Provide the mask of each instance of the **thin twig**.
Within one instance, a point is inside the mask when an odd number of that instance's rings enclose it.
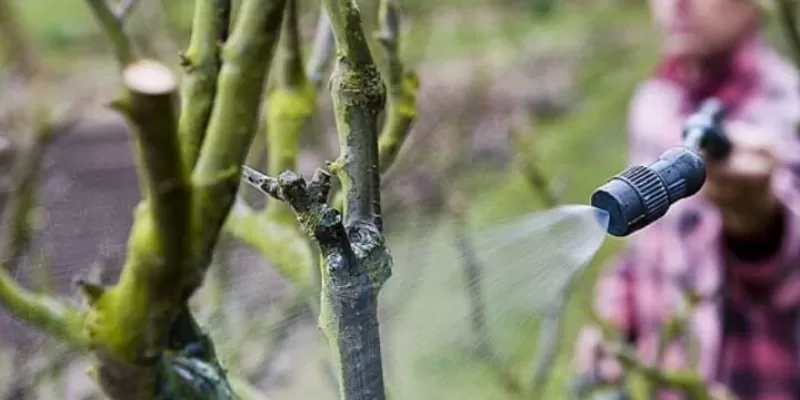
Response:
[[[324,81],[323,77],[333,56],[334,48],[334,39],[329,16],[323,8],[319,14],[311,55],[308,62],[306,74],[308,78],[317,88],[321,87]]]
[[[648,386],[678,390],[693,399],[702,400],[711,400],[715,398],[711,388],[695,370],[691,369],[667,370],[643,361],[639,358],[634,349],[624,342],[619,331],[615,329],[613,325],[599,315],[593,308],[589,308],[589,318],[600,330],[605,340],[603,347],[601,348],[602,356],[614,358],[620,362],[625,369],[641,374],[647,380]]]
[[[66,345],[59,345],[52,352],[48,352],[42,356],[30,358],[15,374],[17,378],[14,386],[10,388],[4,396],[0,396],[3,399],[14,399],[12,393],[29,393],[35,389],[44,379],[51,375],[58,374],[70,365],[80,354],[72,346]]]
[[[83,346],[86,342],[82,331],[83,317],[78,310],[48,295],[32,293],[15,282],[10,273],[27,247],[30,233],[30,213],[33,209],[36,184],[47,145],[52,141],[57,132],[62,132],[62,126],[69,127],[74,123],[72,112],[65,115],[63,124],[54,123],[48,113],[41,108],[38,113],[31,141],[23,152],[17,155],[17,162],[12,174],[10,196],[5,206],[4,217],[0,239],[0,302],[12,313],[56,337],[66,340],[74,345]]]
[[[469,302],[470,318],[473,336],[476,345],[475,352],[479,360],[493,367],[496,372],[509,392],[518,395],[523,392],[522,388],[515,376],[492,344],[490,336],[489,326],[486,320],[486,303],[482,286],[482,267],[478,261],[478,257],[467,232],[465,217],[465,203],[459,194],[455,194],[451,200],[451,208],[456,219],[455,245],[462,259],[466,284],[467,296]]]
[[[530,395],[536,399],[543,395],[563,340],[563,334],[564,316],[577,274],[573,274],[558,292],[555,301],[544,314],[538,338],[536,357],[533,363],[533,372],[531,378]],[[545,208],[553,208],[560,204],[560,195],[554,191],[552,184],[542,171],[539,164],[531,153],[531,144],[523,132],[528,132],[520,127],[516,127],[511,130],[511,136],[514,140],[518,151],[517,157],[520,169],[533,190],[540,198]]]
[[[473,337],[476,342],[478,355],[485,360],[497,360],[498,356],[489,339],[489,327],[486,321],[486,305],[482,288],[482,272],[472,243],[468,235],[464,212],[464,201],[459,194],[454,194],[450,201],[452,212],[456,219],[455,230],[455,244],[462,260],[466,283],[467,297],[470,304],[470,319]]]
[[[401,18],[399,8],[394,0],[381,0],[379,6],[379,29],[375,36],[382,45],[388,62],[386,85],[388,90],[387,103],[387,118],[380,135],[378,144],[379,148],[379,166],[381,173],[385,173],[393,163],[406,139],[417,116],[416,97],[419,84],[419,78],[415,71],[406,68],[400,57],[400,32]]]
[[[125,26],[125,21],[121,19],[116,10],[109,4],[107,0],[86,0],[87,3],[94,15],[96,20],[100,23],[108,38],[112,45],[117,61],[121,66],[125,66],[134,61],[137,57],[136,51]]]
[[[775,0],[777,17],[785,37],[789,45],[789,50],[793,61],[797,67],[800,67],[800,28],[797,23],[798,3],[794,0]]]
[[[292,295],[284,301],[277,324],[269,330],[269,334],[267,338],[267,349],[258,365],[246,373],[250,380],[255,381],[265,376],[269,376],[271,371],[274,366],[275,361],[284,349],[284,345],[290,337],[292,329],[302,320],[304,316],[310,315],[305,294],[300,293]]]
[[[116,14],[118,19],[122,21],[126,20],[135,7],[139,2],[139,0],[122,0],[117,8]]]

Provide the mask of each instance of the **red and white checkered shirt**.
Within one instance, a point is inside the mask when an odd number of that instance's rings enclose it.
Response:
[[[688,339],[697,344],[699,359],[694,367],[711,385],[724,384],[741,400],[781,400],[800,399],[800,138],[796,132],[800,117],[800,82],[794,67],[757,37],[743,45],[733,58],[724,82],[704,88],[687,89],[672,73],[672,61],[663,63],[658,73],[640,86],[632,100],[629,117],[630,162],[647,165],[670,147],[680,145],[681,125],[687,114],[707,95],[718,96],[734,110],[729,119],[745,120],[758,125],[775,135],[783,167],[774,177],[774,190],[785,208],[785,227],[780,247],[771,258],[755,262],[738,259],[722,241],[719,212],[698,195],[678,202],[663,219],[631,236],[628,249],[604,273],[596,288],[596,310],[632,339],[639,355],[647,362],[655,361],[659,329],[672,313],[684,306],[679,293],[686,287],[708,298],[695,308],[690,318]],[[592,343],[600,340],[599,331],[588,325],[579,338],[578,351],[582,373],[596,364],[589,353]],[[664,368],[687,368],[686,336],[670,345],[662,362]],[[675,394],[663,392],[657,398],[675,398]]]

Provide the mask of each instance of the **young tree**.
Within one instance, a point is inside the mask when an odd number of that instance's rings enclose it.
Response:
[[[379,187],[380,177],[395,157],[415,117],[416,75],[403,69],[398,57],[399,13],[391,0],[381,1],[379,42],[383,45],[388,63],[385,81],[370,52],[355,0],[324,0],[337,56],[330,83],[341,150],[339,158],[328,165],[330,173],[319,168],[310,181],[293,172],[298,138],[312,110],[327,52],[323,41],[304,74],[297,27],[297,6],[294,0],[242,0],[234,14],[230,0],[196,0],[192,33],[187,51],[180,55],[185,76],[179,81],[165,64],[140,56],[125,27],[125,18],[137,2],[126,0],[112,7],[106,0],[86,0],[110,40],[120,67],[122,90],[111,106],[126,118],[132,134],[143,197],[136,209],[123,271],[117,283],[108,288],[84,278],[78,282],[88,302],[88,311],[21,287],[0,268],[0,305],[55,337],[93,354],[95,378],[107,396],[114,399],[176,398],[228,399],[253,396],[245,381],[227,375],[216,358],[212,341],[203,333],[190,313],[187,301],[202,284],[222,229],[232,232],[273,262],[285,276],[308,294],[315,288],[313,267],[314,249],[321,255],[321,283],[320,326],[330,341],[342,399],[385,399],[377,315],[377,293],[391,274],[392,259],[383,237]],[[262,102],[265,108],[271,177],[242,166],[258,129]],[[253,210],[235,198],[242,178],[278,201],[263,211]],[[275,89],[261,101],[280,37],[282,45]],[[332,172],[341,181],[342,211],[328,204]],[[55,128],[49,123],[40,128],[42,146]],[[17,194],[30,189],[30,179],[14,184]],[[37,165],[23,160],[27,175],[35,176]],[[386,122],[379,128],[379,116],[386,104]]]

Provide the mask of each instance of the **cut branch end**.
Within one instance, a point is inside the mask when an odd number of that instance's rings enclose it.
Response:
[[[168,67],[154,60],[144,59],[133,63],[123,69],[122,79],[125,87],[134,92],[145,95],[150,95],[155,96],[169,94],[177,90],[178,81]]]

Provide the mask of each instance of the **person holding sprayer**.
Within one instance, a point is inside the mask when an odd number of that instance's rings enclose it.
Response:
[[[754,0],[649,0],[651,11],[658,28],[664,33],[665,50],[654,75],[638,86],[629,109],[629,151],[631,164],[649,165],[669,149],[682,145],[684,121],[711,97],[720,102],[726,113],[721,125],[731,146],[725,157],[710,157],[699,150],[705,169],[705,180],[697,195],[676,202],[663,217],[631,235],[627,250],[602,275],[596,286],[595,313],[619,330],[644,363],[659,363],[662,370],[689,369],[697,371],[715,393],[731,393],[743,400],[800,399],[800,135],[800,81],[796,68],[760,37],[764,16]],[[577,346],[576,367],[581,376],[590,375],[606,383],[618,382],[625,374],[619,362],[602,350],[604,341],[597,327],[589,323],[581,333]],[[695,293],[701,300],[692,309],[685,334],[670,342],[658,361],[659,332],[665,323],[686,305],[683,293]],[[685,399],[682,393],[662,389],[653,395],[658,399]],[[696,359],[691,358],[689,348],[696,348]]]

